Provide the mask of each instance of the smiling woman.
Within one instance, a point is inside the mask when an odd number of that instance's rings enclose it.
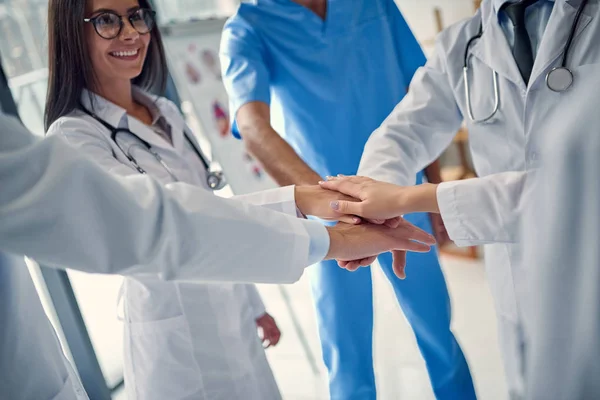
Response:
[[[122,105],[122,99],[131,97],[131,84],[148,91],[162,93],[166,84],[167,70],[164,50],[159,29],[154,29],[154,14],[147,0],[91,0],[84,2],[77,0],[51,0],[48,9],[49,33],[49,82],[45,118],[45,126],[46,130],[53,122],[79,108],[84,89],[88,89],[117,104]],[[138,108],[139,117],[144,122],[151,122],[148,111],[144,108]]]
[[[148,174],[162,183],[182,182],[210,190],[210,172],[193,134],[175,105],[163,97],[152,95],[164,87],[167,71],[160,31],[155,25],[155,14],[146,0],[51,0],[49,4],[49,89],[45,120],[48,135],[60,135],[78,152],[87,156],[111,173],[118,175]],[[234,283],[202,284],[165,282],[153,276],[126,277],[122,288],[124,325],[124,375],[127,398],[131,400],[188,399],[277,399],[281,397],[263,348],[277,345],[280,333],[274,319],[268,314],[255,285]],[[277,199],[277,207],[296,216],[296,209]],[[300,211],[311,211],[304,200]],[[207,260],[212,269],[219,260]],[[301,190],[293,197],[303,199]]]

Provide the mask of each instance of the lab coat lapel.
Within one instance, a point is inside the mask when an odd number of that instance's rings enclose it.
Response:
[[[538,50],[530,81],[533,84],[537,78],[544,74],[547,69],[560,57],[562,58],[566,43],[574,22],[578,7],[580,6],[582,0],[570,0],[566,1],[557,1],[555,5]],[[584,9],[577,27],[571,48],[577,45],[577,38],[589,24],[593,17]]]
[[[126,110],[96,94],[89,95],[90,91],[84,90],[82,94],[81,101],[82,105],[92,112],[98,117],[105,121],[114,127],[119,128],[125,128],[135,133],[139,138],[144,140],[152,146],[163,148],[169,148],[169,144],[148,126],[135,118],[127,114]]]
[[[501,76],[513,82],[521,88],[525,90],[525,84],[515,61],[504,33],[498,21],[497,15],[494,9],[492,1],[482,3],[482,8],[483,32],[481,38],[472,45],[470,53]]]
[[[137,119],[127,114],[127,120],[128,128],[133,132],[141,139],[149,143],[153,147],[164,149],[168,149],[173,147],[169,143],[158,134],[150,127]]]

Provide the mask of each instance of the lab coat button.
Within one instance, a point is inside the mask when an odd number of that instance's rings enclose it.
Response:
[[[537,162],[539,156],[537,152],[533,151],[531,152],[529,152],[528,161],[531,162]]]

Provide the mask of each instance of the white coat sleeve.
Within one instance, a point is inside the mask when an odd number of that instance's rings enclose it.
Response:
[[[62,118],[52,124],[46,134],[47,137],[59,136],[66,140],[76,151],[81,151],[105,170],[116,175],[125,176],[140,174],[133,166],[122,163],[115,158],[111,148],[100,128],[94,124],[90,124],[80,118]]]
[[[149,177],[137,175],[121,178],[108,175],[95,164],[76,152],[60,137],[52,137],[36,142],[30,133],[16,121],[0,114],[0,183],[0,250],[19,255],[27,255],[48,266],[67,267],[88,272],[115,274],[153,274],[165,279],[205,281],[278,282],[294,282],[299,278],[307,264],[311,236],[309,230],[327,236],[325,229],[317,222],[304,220],[230,199],[219,198],[202,189],[179,183],[164,187]]]
[[[245,285],[248,298],[249,304],[252,310],[254,318],[257,319],[262,316],[266,313],[266,308],[256,285],[250,284]]]
[[[130,165],[125,164],[116,159],[113,154],[111,148],[104,135],[95,125],[88,124],[80,118],[63,118],[53,124],[47,132],[47,136],[59,136],[65,139],[75,150],[87,156],[98,164],[105,170],[111,173],[122,176],[139,175],[138,171]],[[244,195],[234,196],[233,198],[246,203],[264,207],[291,215],[296,215],[295,191],[293,185]]]
[[[59,136],[63,138],[78,152],[87,156],[108,172],[122,176],[139,175],[138,171],[129,164],[125,164],[116,159],[105,136],[97,126],[88,123],[80,118],[64,118],[58,121],[50,127],[47,136]],[[234,197],[233,199],[239,201],[284,213],[291,216],[297,216],[295,197],[295,190],[293,186],[288,186]],[[312,225],[306,227],[310,238],[308,260],[309,266],[322,260],[328,249],[329,241],[321,229],[315,229]]]
[[[288,186],[286,187],[276,188],[259,192],[235,196],[232,198],[250,204],[259,205],[270,209],[274,211],[281,212],[291,216],[297,216],[297,209],[295,199],[295,186]]]
[[[450,238],[459,246],[470,246],[497,243],[514,243],[518,241],[519,231],[519,219],[522,203],[521,201],[527,178],[527,172],[508,172],[491,175],[486,177],[440,183],[437,190],[437,197],[441,215]]]
[[[357,174],[403,186],[413,185],[417,173],[436,159],[450,143],[458,130],[463,119],[456,102],[447,72],[444,48],[438,42],[435,53],[425,65],[417,70],[411,82],[407,95],[395,108],[378,129],[374,131],[366,144]]]

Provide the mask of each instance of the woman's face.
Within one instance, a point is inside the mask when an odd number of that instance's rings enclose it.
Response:
[[[100,16],[96,21],[96,26],[92,23],[86,23],[85,32],[88,49],[94,72],[101,85],[108,83],[114,83],[118,81],[129,81],[141,74],[151,38],[151,33],[138,33],[146,30],[142,28],[147,25],[142,18],[143,12],[139,11],[140,7],[137,0],[87,0],[86,18],[92,18]],[[120,16],[123,26],[119,34],[111,39],[105,38],[113,36],[118,32],[119,20],[115,15]],[[134,20],[135,29],[130,21],[129,16]],[[97,29],[102,35],[98,34]]]

